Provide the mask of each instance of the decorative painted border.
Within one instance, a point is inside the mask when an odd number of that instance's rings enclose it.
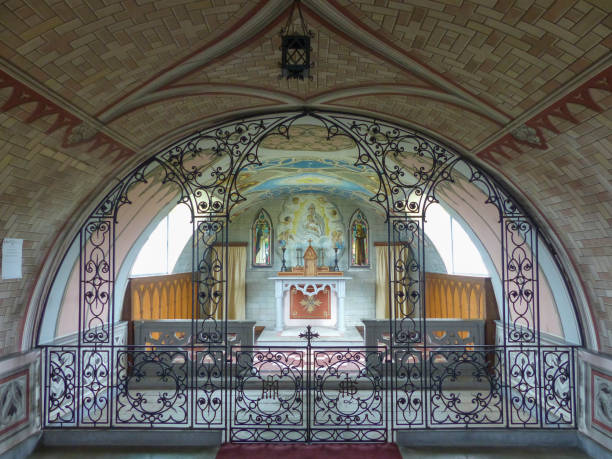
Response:
[[[610,381],[612,387],[612,376],[601,372],[591,368],[591,423],[609,433],[612,433],[612,426],[605,424],[599,420],[595,416],[596,409],[595,392],[595,376],[597,376]]]
[[[29,416],[30,412],[30,374],[29,367],[23,370],[8,376],[0,380],[0,386],[25,376],[26,385],[25,388],[25,392],[23,396],[25,400],[24,417],[18,420],[14,423],[8,426],[2,430],[0,430],[0,435],[4,435],[5,433],[15,429],[23,424],[28,422],[30,418]]]
[[[483,160],[496,165],[500,165],[500,157],[508,160],[513,159],[510,151],[515,155],[523,155],[527,149],[534,148],[545,150],[549,148],[544,135],[544,129],[556,135],[561,133],[551,121],[551,117],[556,117],[575,124],[581,123],[572,114],[569,108],[569,104],[581,105],[598,113],[603,112],[603,108],[595,102],[590,92],[591,89],[605,90],[612,93],[612,66],[608,68],[539,113],[530,119],[518,130],[503,136],[480,152],[475,155]],[[526,135],[520,135],[523,130],[529,133]]]
[[[49,135],[61,129],[65,129],[61,145],[64,149],[82,145],[89,144],[88,152],[101,148],[105,148],[104,154],[118,153],[112,162],[115,162],[135,154],[135,152],[93,127],[88,125],[76,116],[16,79],[0,69],[0,89],[8,88],[12,90],[10,96],[0,108],[0,112],[6,112],[17,107],[34,103],[34,108],[23,122],[29,124],[44,117],[54,117],[55,119],[45,133]],[[31,106],[23,109],[29,110]]]

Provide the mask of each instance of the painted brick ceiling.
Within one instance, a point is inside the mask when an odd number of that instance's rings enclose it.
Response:
[[[577,272],[591,309],[585,311],[598,325],[598,347],[612,351],[612,278],[612,213],[610,119],[612,84],[612,3],[604,1],[524,0],[433,1],[351,0],[302,0],[305,17],[315,36],[313,43],[314,79],[288,82],[278,79],[280,57],[278,32],[284,24],[290,3],[286,0],[132,1],[121,0],[43,1],[10,0],[0,4],[0,207],[0,237],[24,237],[27,257],[24,280],[0,284],[0,343],[6,353],[19,347],[27,307],[36,300],[36,289],[48,252],[73,217],[90,204],[109,181],[121,176],[126,168],[190,131],[236,115],[311,107],[375,115],[423,131],[480,162],[509,182],[547,226]]]

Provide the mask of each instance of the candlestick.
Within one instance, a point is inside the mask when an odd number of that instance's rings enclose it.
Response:
[[[319,248],[318,251],[318,266],[321,267],[325,266],[325,252],[324,248]]]
[[[339,271],[338,262],[338,256],[337,258],[338,251],[338,247],[335,247],[334,250],[335,254],[335,258],[333,270],[334,271],[336,272]]]
[[[287,272],[288,270],[286,266],[285,254],[286,248],[287,247],[282,247],[282,263],[281,272]]]

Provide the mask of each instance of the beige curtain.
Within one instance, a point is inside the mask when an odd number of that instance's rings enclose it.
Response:
[[[234,246],[232,245],[227,248],[227,263],[223,259],[223,267],[227,269],[227,307],[229,320],[245,320],[246,300],[246,269],[247,249],[246,245]],[[215,315],[215,319],[224,319],[223,310],[220,307]],[[222,280],[223,272],[215,273],[215,280],[219,281]],[[223,246],[216,249],[222,252],[221,257],[225,258]],[[225,288],[225,283],[219,283],[219,288]]]
[[[387,245],[375,245],[376,265],[376,319],[384,319],[389,318],[389,292],[388,288],[389,282],[389,268],[388,270],[389,251]]]
[[[228,278],[228,298],[227,303],[229,320],[245,320],[246,298],[246,272],[247,246],[230,246],[228,249],[228,262],[227,266]]]
[[[387,244],[381,245],[375,245],[376,261],[376,319],[388,319],[390,310],[389,303],[389,285],[390,281],[389,266],[389,248]],[[400,257],[402,252],[402,247],[398,245],[393,245],[393,258],[392,263]],[[395,288],[396,295],[402,287],[402,286],[398,284]],[[396,306],[396,316],[398,311]]]

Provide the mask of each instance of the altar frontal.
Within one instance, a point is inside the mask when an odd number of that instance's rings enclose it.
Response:
[[[331,316],[331,290],[329,286],[325,286],[323,290],[317,291],[314,286],[310,286],[305,293],[292,286],[290,292],[290,315],[291,319],[329,319]]]

